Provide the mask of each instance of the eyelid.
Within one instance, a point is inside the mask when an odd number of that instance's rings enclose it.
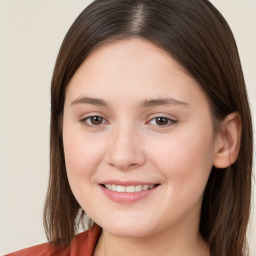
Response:
[[[167,116],[163,114],[157,114],[159,115],[155,115],[155,116],[150,118],[146,123],[147,124],[153,125],[161,128],[165,128],[173,125],[177,123],[178,121],[177,119],[169,116]],[[168,124],[163,125],[159,125],[155,123],[156,124],[149,124],[154,120],[156,121],[157,118],[163,118],[168,120]]]
[[[94,113],[90,113],[90,114],[83,117],[78,120],[82,123],[82,124],[87,126],[90,127],[95,128],[99,128],[109,123],[109,121],[104,117],[100,114]],[[103,123],[96,125],[88,123],[87,119],[88,121],[91,117],[92,118],[94,117],[99,117],[103,119]]]
[[[88,113],[79,119],[79,123],[80,122],[84,125],[94,128],[99,128],[105,125],[110,123],[106,117],[104,117],[104,115],[100,113]],[[162,128],[166,128],[173,125],[177,123],[178,121],[176,117],[172,117],[168,116],[165,114],[155,114],[153,117],[151,114],[151,116],[147,118],[146,124]],[[94,117],[98,117],[102,118],[103,122],[99,124],[93,124],[90,122],[87,121]],[[167,124],[160,125],[156,123],[152,124],[154,123],[151,122],[156,121],[157,118],[161,118],[169,120]]]

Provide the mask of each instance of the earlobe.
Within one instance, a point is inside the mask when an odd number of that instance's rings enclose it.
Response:
[[[235,162],[237,158],[239,151],[240,147],[241,133],[242,128],[241,119],[239,113],[235,112],[230,114],[224,119],[222,124],[221,125],[221,130],[217,136],[216,141],[216,148],[214,160],[214,166],[217,168],[226,168]]]

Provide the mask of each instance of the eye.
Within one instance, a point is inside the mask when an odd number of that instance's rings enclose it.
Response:
[[[102,117],[100,116],[90,116],[88,117],[87,117],[81,120],[81,122],[88,126],[99,126],[108,122]]]
[[[149,123],[149,124],[159,126],[168,126],[177,122],[178,121],[165,117],[163,117],[159,116],[161,117],[156,117],[150,120]]]

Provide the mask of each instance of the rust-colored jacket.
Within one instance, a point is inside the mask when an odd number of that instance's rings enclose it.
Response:
[[[49,243],[46,243],[38,245],[12,253],[5,255],[8,256],[92,256],[98,240],[101,233],[101,229],[98,225],[93,225],[95,226],[86,231],[75,236],[71,243],[68,247],[62,248],[53,249],[50,245]]]

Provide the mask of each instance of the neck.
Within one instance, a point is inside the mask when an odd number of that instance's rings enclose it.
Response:
[[[171,232],[168,230],[145,237],[122,237],[116,236],[107,232],[103,230],[101,237],[96,248],[94,256],[118,256],[116,255],[129,256],[131,255],[136,256],[153,256],[157,255],[176,256],[210,256],[209,250],[206,244],[201,237],[198,231],[194,232],[191,230],[185,232],[174,230]]]

